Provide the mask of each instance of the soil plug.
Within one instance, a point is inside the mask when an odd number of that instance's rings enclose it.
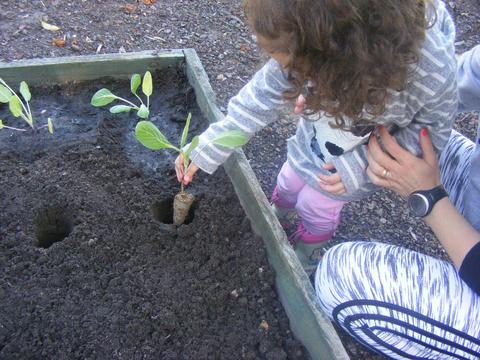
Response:
[[[136,125],[135,136],[140,143],[149,149],[157,151],[164,149],[171,149],[182,155],[184,160],[184,172],[187,173],[190,161],[190,155],[194,149],[198,147],[199,143],[199,137],[195,136],[191,141],[189,145],[186,145],[191,118],[191,113],[189,113],[182,135],[179,147],[173,146],[153,123],[149,121],[141,121]],[[174,224],[179,225],[183,224],[195,199],[193,195],[185,191],[182,182],[180,192],[174,197]],[[216,138],[201,147],[197,154],[201,153],[202,149],[209,144],[215,144],[229,148],[233,148],[243,146],[248,140],[246,134],[238,130],[233,130],[222,133]]]
[[[19,91],[22,97],[18,96],[16,92],[2,79],[0,77],[0,103],[8,104],[10,113],[16,118],[22,118],[33,129],[48,128],[48,131],[52,134],[54,130],[53,127],[53,122],[51,118],[48,117],[47,124],[36,128],[29,103],[32,97],[27,82],[21,81]],[[18,131],[26,131],[26,129],[17,128],[5,125],[0,118],[0,129],[8,129]]]
[[[185,191],[181,191],[175,195],[173,205],[173,223],[176,225],[180,225],[184,223],[187,217],[191,207],[195,200],[195,196],[192,194]]]

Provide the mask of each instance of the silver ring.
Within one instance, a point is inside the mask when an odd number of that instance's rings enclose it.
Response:
[[[384,178],[388,178],[390,176],[390,172],[386,169],[384,169],[381,176]]]

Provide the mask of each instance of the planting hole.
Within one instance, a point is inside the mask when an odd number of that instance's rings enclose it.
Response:
[[[152,208],[153,216],[155,220],[165,224],[173,224],[173,204],[174,198],[170,197],[159,201],[153,204]],[[192,222],[194,218],[194,214],[197,203],[197,200],[195,200],[192,205],[190,209],[187,217],[184,224],[188,224]]]
[[[73,228],[71,216],[69,211],[63,207],[47,207],[39,211],[36,218],[36,234],[38,247],[48,248],[55,243],[64,240],[71,232]]]

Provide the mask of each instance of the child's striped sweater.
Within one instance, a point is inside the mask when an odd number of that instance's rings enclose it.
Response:
[[[437,19],[433,27],[429,28],[416,65],[411,67],[411,75],[405,90],[399,92],[391,90],[384,114],[374,120],[394,131],[394,136],[403,147],[417,154],[421,151],[419,145],[419,133],[422,128],[427,128],[437,151],[443,149],[450,135],[457,106],[456,63],[454,51],[455,32],[453,23],[442,2],[436,3]],[[327,161],[334,164],[348,192],[341,196],[324,193],[334,199],[347,200],[359,199],[376,188],[369,180],[365,170],[367,166],[366,151],[367,134],[356,136],[349,132],[331,128],[328,123],[334,120],[322,112],[307,119],[302,117],[298,124],[296,134],[288,140],[288,160],[293,169],[311,186],[322,192],[317,183],[317,174],[322,173],[329,174],[322,167]],[[293,104],[283,98],[283,93],[292,86],[287,79],[284,71],[276,61],[271,59],[229,102],[227,115],[223,120],[211,125],[200,137],[200,153],[194,151],[191,157],[193,162],[206,172],[211,173],[229,157],[231,150],[211,144],[203,146],[220,133],[232,129],[238,129],[251,136],[269,123],[278,119],[278,112],[287,106],[293,110]]]

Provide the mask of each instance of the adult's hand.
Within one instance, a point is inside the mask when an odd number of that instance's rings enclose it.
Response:
[[[368,145],[367,157],[368,161],[367,174],[373,183],[379,186],[388,188],[396,192],[401,196],[405,198],[414,191],[431,189],[440,184],[440,175],[437,156],[433,148],[431,140],[426,129],[422,129],[419,137],[420,144],[423,154],[423,158],[418,157],[401,147],[396,141],[394,137],[390,135],[385,127],[381,125],[378,127],[378,131],[384,151],[378,142],[376,136],[371,135]]]
[[[184,185],[188,185],[192,180],[193,179],[193,175],[198,171],[199,167],[192,162],[189,165],[185,174],[184,171],[184,159],[182,155],[181,154],[176,158],[175,163],[175,169],[177,177],[178,182],[183,182]]]

